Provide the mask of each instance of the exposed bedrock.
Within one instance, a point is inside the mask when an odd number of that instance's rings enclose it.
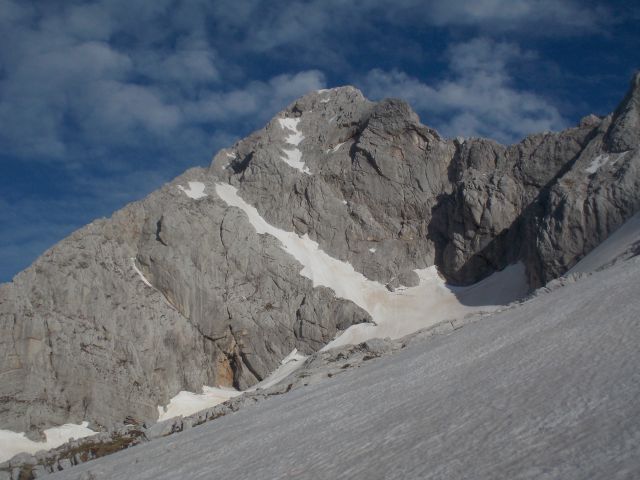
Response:
[[[370,321],[370,313],[300,274],[303,267],[272,235],[258,233],[243,210],[228,205],[216,195],[216,184],[229,183],[271,226],[313,239],[324,252],[351,265],[366,277],[393,288],[416,285],[414,270],[435,265],[452,284],[471,284],[515,262],[523,262],[532,289],[565,272],[640,208],[639,76],[615,113],[603,118],[590,115],[568,131],[532,135],[509,147],[484,139],[447,140],[422,123],[406,103],[395,99],[372,103],[352,86],[310,93],[281,112],[262,129],[217,154],[208,169],[192,169],[139,202],[127,206],[108,219],[98,219],[55,245],[11,282],[0,286],[0,428],[36,433],[51,425],[88,420],[94,426],[113,427],[129,415],[144,422],[157,419],[157,408],[181,390],[197,391],[204,385],[225,385],[243,389],[263,379],[294,348],[304,353],[315,352],[350,325]]]

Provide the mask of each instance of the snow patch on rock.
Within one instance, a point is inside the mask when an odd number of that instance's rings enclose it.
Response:
[[[592,174],[596,173],[597,171],[609,161],[609,156],[605,154],[601,154],[596,156],[590,164],[585,170],[587,173]]]
[[[132,265],[134,269],[142,281],[148,286],[155,289],[153,286],[144,275],[137,266],[136,262],[134,257],[131,258]]]
[[[181,391],[171,399],[168,405],[164,407],[158,406],[159,417],[157,421],[162,421],[179,416],[187,416],[202,410],[215,406],[243,393],[231,388],[203,386],[202,393],[196,393],[185,391]]]
[[[159,417],[157,421],[162,421],[179,416],[187,416],[222,403],[234,397],[241,395],[244,391],[239,391],[232,388],[204,386],[202,393],[195,393],[186,391],[182,391],[172,398],[166,407],[158,406]],[[246,391],[254,391],[258,389],[266,389],[277,384],[296,370],[303,364],[307,357],[298,353],[297,349],[295,349],[281,361],[281,365],[266,378]]]
[[[326,153],[334,153],[340,149],[346,142],[341,142],[333,147],[326,150]]]
[[[46,440],[42,442],[38,442],[28,439],[23,432],[19,433],[7,430],[0,430],[0,463],[8,460],[17,454],[25,452],[33,454],[41,450],[49,450],[58,447],[73,438],[76,439],[87,437],[98,433],[88,428],[88,422],[83,422],[80,424],[66,424],[48,429],[44,430]]]
[[[188,184],[188,188],[181,186],[177,187],[182,191],[189,197],[193,199],[197,199],[202,198],[208,195],[204,193],[205,185],[201,182],[190,181]]]
[[[306,174],[310,174],[311,173],[302,160],[302,152],[297,147],[304,138],[303,134],[299,130],[298,125],[301,119],[297,118],[279,118],[278,121],[283,130],[292,132],[285,139],[285,143],[294,147],[295,148],[286,147],[282,149],[284,155],[281,157],[283,161],[292,167]]]

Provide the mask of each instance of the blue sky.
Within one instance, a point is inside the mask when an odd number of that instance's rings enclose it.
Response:
[[[261,1],[256,0],[176,1],[163,0],[59,1],[0,1],[0,281],[8,281],[52,244],[93,219],[108,215],[129,202],[140,198],[190,167],[208,164],[215,151],[254,131],[295,98],[315,89],[352,83],[373,100],[391,96],[407,99],[425,123],[447,136],[486,135],[504,143],[515,142],[528,133],[569,127],[588,113],[608,114],[622,98],[634,71],[640,67],[640,5],[634,1],[615,2],[544,0],[355,0]]]

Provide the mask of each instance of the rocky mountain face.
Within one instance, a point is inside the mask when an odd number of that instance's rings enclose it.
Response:
[[[422,124],[406,103],[395,99],[372,103],[351,86],[312,93],[296,101],[259,131],[218,153],[208,169],[191,169],[151,195],[81,229],[46,252],[31,266],[0,289],[0,427],[35,434],[50,425],[90,420],[93,427],[114,427],[129,415],[146,422],[157,418],[157,408],[181,390],[197,391],[204,385],[227,385],[243,389],[263,379],[294,348],[304,353],[315,352],[350,325],[371,321],[371,313],[300,274],[303,267],[272,235],[258,233],[245,212],[228,204],[217,192],[218,185],[229,185],[272,226],[316,241],[319,249],[390,289],[419,282],[414,270],[435,265],[451,284],[469,285],[515,262],[523,262],[532,289],[564,273],[640,208],[640,75],[636,75],[628,94],[614,113],[603,118],[591,115],[566,132],[536,134],[508,147],[481,138],[448,140]]]

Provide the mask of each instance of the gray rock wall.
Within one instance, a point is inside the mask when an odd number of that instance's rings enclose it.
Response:
[[[202,385],[231,385],[242,389],[264,378],[294,348],[306,353],[316,351],[349,325],[370,320],[368,313],[299,275],[302,266],[282,250],[274,237],[257,234],[242,211],[227,206],[215,193],[216,182],[228,182],[274,226],[313,238],[328,254],[348,262],[367,277],[394,286],[415,282],[410,270],[435,264],[452,283],[471,283],[515,261],[525,262],[532,289],[563,273],[640,208],[638,132],[640,77],[614,114],[602,119],[591,115],[565,132],[533,135],[506,147],[485,139],[448,140],[422,124],[406,103],[392,99],[373,104],[352,87],[312,93],[295,102],[259,131],[217,154],[209,169],[192,169],[143,200],[81,229],[46,252],[33,265],[0,288],[0,427],[29,432],[33,436],[49,425],[90,420],[94,427],[112,428],[129,415],[143,422],[156,419],[156,408],[181,390],[198,391]],[[281,118],[298,119],[297,130],[304,137],[298,145],[307,174],[282,161],[291,130],[282,129]],[[207,196],[193,200],[180,189],[190,181],[203,182]]]

